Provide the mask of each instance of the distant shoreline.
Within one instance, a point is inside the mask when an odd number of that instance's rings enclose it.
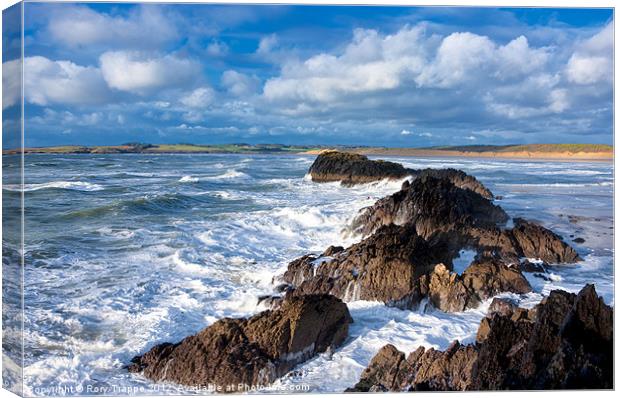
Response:
[[[466,158],[494,158],[503,159],[526,160],[569,161],[613,161],[613,152],[546,152],[524,151],[508,151],[504,152],[484,151],[462,151],[395,148],[384,149],[374,148],[369,149],[359,149],[347,151],[360,154],[374,156],[392,156],[415,157],[441,158],[443,157]],[[309,151],[308,154],[318,154],[318,152],[313,151]]]
[[[529,160],[565,161],[611,161],[614,157],[613,147],[609,145],[587,144],[541,144],[493,146],[489,145],[469,146],[454,146],[423,148],[354,147],[348,146],[313,146],[266,144],[251,145],[247,144],[200,145],[186,144],[164,144],[158,145],[136,143],[113,146],[86,146],[68,145],[64,146],[24,148],[24,154],[91,154],[95,155],[106,154],[239,154],[248,155],[263,154],[316,155],[324,151],[335,150],[373,156],[425,157],[432,158],[446,157],[461,158],[486,158]],[[20,154],[22,150],[16,149],[2,151],[4,155]]]

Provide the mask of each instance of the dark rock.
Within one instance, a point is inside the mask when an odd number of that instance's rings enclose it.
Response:
[[[441,179],[446,179],[459,188],[472,191],[487,199],[493,199],[493,195],[490,190],[489,190],[473,176],[467,174],[461,170],[450,168],[446,169],[424,169],[419,171],[416,176],[419,178],[422,177],[429,176]]]
[[[526,260],[521,261],[518,266],[521,271],[523,272],[536,273],[534,272],[543,273],[547,272],[548,265],[543,262],[533,262],[528,259],[524,259]]]
[[[527,293],[532,290],[526,279],[517,268],[509,267],[499,261],[491,259],[484,259],[473,262],[461,275],[451,272],[442,264],[437,265],[429,278],[421,278],[419,283],[423,285],[428,279],[428,287],[422,288],[420,292],[427,292],[429,300],[434,307],[447,312],[458,312],[477,307],[480,302],[502,292],[511,292],[519,294]]]
[[[585,239],[580,237],[578,237],[572,240],[572,241],[579,244],[585,243]]]
[[[428,242],[417,235],[412,225],[399,226],[389,225],[381,228],[373,235],[339,253],[328,262],[318,263],[317,258],[305,256],[290,263],[288,268],[282,277],[283,281],[297,285],[291,295],[300,295],[314,293],[327,293],[332,294],[346,301],[355,300],[369,300],[380,301],[402,308],[410,308],[418,303],[420,298],[418,279],[423,275],[430,273],[436,264],[449,261],[457,255],[444,248]],[[307,270],[314,266],[313,273]],[[305,277],[300,281],[301,276]]]
[[[258,297],[257,301],[257,305],[263,305],[268,308],[271,309],[275,309],[281,305],[283,301],[283,297],[282,296],[274,295],[263,295]]]
[[[543,227],[538,224],[519,218],[514,218],[514,226],[511,233],[518,245],[521,253],[523,257],[533,258],[537,258],[547,263],[552,264],[574,263],[582,260],[574,249],[563,241],[562,237]]]
[[[404,168],[401,164],[397,163],[379,160],[371,160],[364,156],[358,154],[334,151],[328,151],[320,154],[311,166],[309,172],[313,182],[328,182],[341,181],[344,185],[349,185],[372,182],[384,179],[401,179],[413,173],[415,171]]]
[[[416,390],[503,390],[507,389],[528,390],[557,389],[613,389],[613,309],[600,299],[592,285],[586,285],[577,295],[558,290],[554,291],[532,310],[517,308],[509,312],[507,303],[495,304],[503,310],[491,313],[481,321],[476,343],[464,346],[455,341],[446,351],[425,350],[422,346],[413,352],[403,361],[404,354],[389,345],[381,349],[363,373],[360,381],[353,389],[357,391],[369,391],[372,386],[381,386],[391,391]]]
[[[316,354],[338,346],[344,341],[348,333],[348,325],[352,320],[345,304],[333,296],[323,295],[308,295],[301,297],[288,298],[277,310],[267,310],[247,319],[222,319],[193,336],[188,337],[175,344],[166,343],[155,346],[145,354],[135,357],[128,368],[129,372],[143,372],[145,377],[158,382],[166,381],[193,386],[215,385],[234,393],[242,385],[266,385]]]
[[[374,205],[362,210],[352,223],[351,228],[353,232],[366,236],[370,235],[381,226],[392,224],[402,225],[408,223],[414,224],[419,235],[427,239],[440,233],[465,234],[471,228],[490,228],[508,220],[507,214],[498,206],[494,205],[491,201],[468,189],[459,188],[448,179],[425,175],[417,178],[406,188],[394,194],[379,200]]]

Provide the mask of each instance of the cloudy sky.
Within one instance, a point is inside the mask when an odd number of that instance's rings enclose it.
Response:
[[[571,142],[590,143],[612,143],[613,85],[613,15],[611,10],[369,7],[166,5],[25,3],[25,118],[27,146],[66,144],[118,144],[130,141],[158,143],[217,143],[352,144],[398,146]],[[19,101],[19,91],[4,88],[3,106],[7,116]],[[10,87],[6,71],[16,70],[19,61],[3,58],[5,87]]]

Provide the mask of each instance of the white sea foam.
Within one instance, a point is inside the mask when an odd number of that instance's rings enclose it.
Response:
[[[194,177],[187,175],[179,179],[179,182],[190,183],[198,182],[199,180],[199,178]]]
[[[82,191],[97,191],[105,189],[102,185],[87,182],[73,181],[52,181],[52,182],[33,184],[23,184],[23,191],[25,192],[36,191],[46,189],[62,189]],[[7,184],[2,186],[4,190],[19,192],[22,190],[20,185]]]

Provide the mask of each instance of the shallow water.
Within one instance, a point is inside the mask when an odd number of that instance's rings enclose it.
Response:
[[[123,369],[132,357],[162,341],[177,341],[225,316],[244,316],[258,312],[256,297],[273,291],[272,277],[283,271],[288,261],[309,252],[321,252],[329,245],[349,245],[358,239],[342,235],[342,230],[359,209],[400,188],[400,182],[382,182],[345,189],[336,183],[316,184],[304,177],[314,157],[291,155],[27,155],[26,160],[26,248],[25,295],[26,393],[35,395],[84,394],[127,395],[125,388],[139,388],[132,393],[157,394],[150,382]],[[529,307],[555,287],[577,292],[585,283],[593,283],[607,303],[613,304],[613,234],[612,223],[613,174],[611,162],[573,163],[501,160],[392,158],[408,167],[456,167],[474,175],[502,199],[498,202],[510,215],[538,220],[570,240],[571,235],[584,238],[586,243],[574,245],[585,260],[577,266],[553,269],[553,282],[530,277],[535,293],[516,298]],[[275,383],[284,389],[308,388],[312,391],[340,391],[354,384],[375,352],[388,342],[407,352],[421,345],[443,349],[454,339],[471,343],[488,304],[460,314],[396,310],[374,302],[353,302],[348,305],[355,321],[346,344],[333,354],[324,354],[298,367],[298,372]],[[4,195],[18,195],[18,186],[4,186]],[[164,392],[183,392],[170,385]]]

